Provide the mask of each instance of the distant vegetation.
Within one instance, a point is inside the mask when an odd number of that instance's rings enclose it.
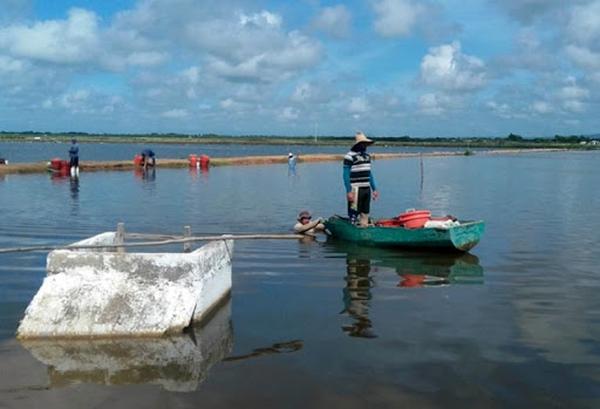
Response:
[[[67,142],[75,138],[82,142],[140,143],[138,142],[152,143],[247,144],[322,145],[349,145],[354,140],[352,136],[343,137],[333,136],[298,136],[294,137],[271,135],[254,135],[234,136],[211,134],[185,134],[169,133],[161,134],[157,133],[145,134],[96,134],[81,132],[69,132],[57,133],[28,131],[24,132],[9,132],[1,131],[0,136],[0,141]],[[552,138],[545,137],[527,138],[512,133],[505,137],[482,137],[460,138],[441,137],[419,138],[407,136],[390,136],[382,137],[375,135],[369,135],[376,139],[378,145],[391,146],[464,147],[468,150],[475,148],[558,148],[581,149],[600,149],[600,134],[594,135],[572,135],[568,136],[556,135]]]

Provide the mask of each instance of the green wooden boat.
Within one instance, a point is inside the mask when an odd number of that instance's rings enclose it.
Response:
[[[325,221],[326,230],[332,237],[343,240],[371,246],[385,247],[430,249],[468,251],[478,243],[484,231],[485,225],[484,221],[461,221],[461,225],[446,229],[427,228],[415,229],[408,229],[401,227],[374,226],[364,227],[359,227],[353,224],[346,218],[335,215]]]

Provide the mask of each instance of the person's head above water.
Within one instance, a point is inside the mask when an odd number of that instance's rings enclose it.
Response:
[[[310,222],[310,221],[312,218],[312,217],[311,213],[307,210],[302,210],[298,215],[298,216],[297,220],[302,223],[304,224]]]

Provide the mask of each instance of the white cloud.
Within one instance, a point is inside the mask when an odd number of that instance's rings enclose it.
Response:
[[[563,108],[567,111],[577,113],[584,112],[586,108],[585,100],[589,99],[590,91],[578,85],[576,78],[570,76],[565,79],[565,85],[560,88],[559,89],[556,94],[557,99],[561,102]]]
[[[231,109],[235,107],[236,106],[236,102],[232,99],[230,98],[226,98],[220,102],[220,107],[224,109]]]
[[[274,17],[269,13],[269,18],[244,17],[246,18],[213,20],[203,23],[194,22],[186,25],[186,36],[192,47],[207,54],[208,65],[207,69],[214,75],[234,81],[253,82],[251,81],[275,82],[285,79],[298,72],[313,66],[319,62],[322,51],[319,43],[296,31],[286,32],[281,29],[279,17]]]
[[[593,43],[597,42],[600,37],[600,1],[596,0],[584,5],[576,6],[573,8],[567,28],[567,31],[572,39],[582,44],[592,45]]]
[[[69,11],[67,20],[52,20],[36,23],[30,26],[20,25],[9,26],[0,30],[0,48],[9,51],[13,56],[61,64],[81,63],[93,59],[98,52],[99,40],[98,18],[95,13],[81,9],[74,8]]]
[[[299,118],[299,111],[296,109],[292,107],[285,107],[282,111],[280,115],[280,119],[285,120],[295,120]]]
[[[62,95],[58,101],[60,105],[68,110],[73,113],[77,113],[88,112],[86,105],[90,98],[91,92],[88,90],[81,89]]]
[[[585,105],[582,101],[576,100],[565,100],[562,105],[565,110],[568,111],[575,113],[580,113],[585,111]]]
[[[376,14],[374,26],[376,32],[385,37],[404,36],[410,35],[420,17],[425,13],[426,9],[422,4],[414,2],[410,0],[379,0],[374,3],[373,7]]]
[[[569,20],[566,31],[568,38],[568,44],[566,48],[567,55],[572,59],[574,63],[587,70],[594,71],[600,69],[600,0],[596,0],[589,3],[573,7]]]
[[[23,61],[11,58],[12,57],[2,56],[0,54],[0,73],[7,74],[15,74],[21,72],[25,69],[25,65]]]
[[[200,71],[199,67],[195,66],[193,66],[181,71],[180,75],[185,79],[191,84],[196,84],[199,82],[200,76]]]
[[[317,83],[299,82],[295,87],[290,97],[290,101],[300,104],[323,104],[332,100],[333,96],[333,90],[331,89],[329,84],[323,83]]]
[[[453,42],[453,43],[430,48],[429,53],[422,59],[420,75],[422,82],[430,86],[449,91],[455,91],[459,92],[472,91],[483,87],[486,83],[486,67],[482,60],[476,57],[467,55],[461,52],[461,47],[459,42]]]
[[[420,96],[418,102],[418,108],[420,112],[427,115],[431,115],[436,116],[444,114],[451,106],[451,100],[448,96],[441,94],[427,93]]]
[[[188,111],[184,109],[173,109],[162,112],[161,115],[163,118],[176,119],[180,119],[188,117],[189,115]]]
[[[589,92],[588,90],[578,86],[575,83],[562,87],[559,92],[559,97],[563,99],[583,99],[589,97]]]
[[[278,28],[281,26],[282,20],[280,16],[276,14],[268,12],[263,10],[259,13],[255,13],[251,15],[241,14],[239,18],[240,24],[243,26],[254,26],[260,28],[265,27],[274,28]]]
[[[600,69],[600,52],[595,52],[584,46],[571,45],[566,46],[566,51],[567,53],[575,63],[585,69],[592,70],[596,70]]]
[[[330,7],[324,7],[315,18],[312,23],[315,28],[337,38],[343,38],[348,36],[350,32],[352,17],[350,12],[346,6],[342,5],[337,5]]]
[[[552,113],[554,110],[552,106],[548,102],[540,100],[535,100],[531,105],[531,109],[536,113],[541,114],[545,114]]]
[[[513,117],[513,111],[511,107],[506,103],[499,103],[495,101],[489,101],[484,105],[488,108],[496,115],[504,119],[508,119]]]
[[[301,83],[297,84],[291,97],[291,101],[300,102],[310,101],[313,97],[317,91],[311,84],[307,83]]]
[[[150,66],[157,65],[167,60],[167,54],[161,52],[155,51],[134,51],[125,58],[127,65],[144,66]]]
[[[368,112],[370,108],[368,100],[364,97],[352,97],[349,102],[347,106],[347,112],[354,114],[362,114]]]

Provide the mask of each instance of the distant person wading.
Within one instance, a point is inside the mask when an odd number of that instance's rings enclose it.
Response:
[[[374,143],[361,132],[357,132],[355,136],[355,143],[349,152],[345,155],[343,165],[343,177],[348,206],[348,216],[354,224],[358,220],[360,226],[366,227],[369,221],[370,205],[371,195],[375,201],[378,195],[371,167],[371,160],[370,156],[366,151],[368,146]]]
[[[72,139],[72,143],[69,149],[70,167],[70,174],[73,178],[74,177],[79,175],[79,147],[76,139]]]
[[[144,149],[140,154],[142,158],[142,162],[141,164],[146,171],[149,166],[154,167],[156,164],[155,153],[150,149]]]

